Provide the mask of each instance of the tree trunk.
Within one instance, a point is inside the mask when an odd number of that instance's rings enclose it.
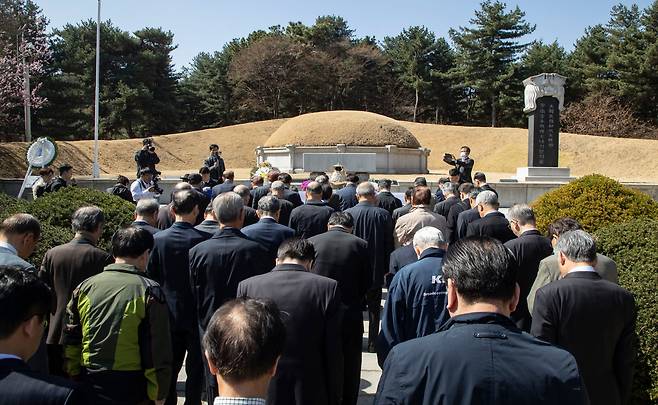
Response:
[[[439,110],[439,106],[437,105],[435,109],[435,124],[438,124]]]
[[[491,127],[496,127],[497,122],[496,121],[497,110],[496,109],[496,98],[494,94],[491,98]]]
[[[419,90],[418,85],[415,89],[415,102],[413,116],[413,122],[416,122],[417,111],[419,99]]]

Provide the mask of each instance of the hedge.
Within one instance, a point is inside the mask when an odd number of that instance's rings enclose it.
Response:
[[[658,221],[640,219],[624,223],[611,225],[596,232],[598,247],[601,253],[611,258],[616,262],[619,273],[619,284],[634,295],[637,309],[636,331],[639,345],[633,392],[633,404],[641,404],[658,403],[658,263]]]
[[[594,174],[583,177],[543,195],[531,204],[537,219],[537,226],[541,232],[545,232],[549,224],[560,218],[571,217],[577,220],[586,231],[592,232],[609,225],[628,221],[639,218],[658,219],[658,203],[645,193],[626,187],[614,180],[601,175]]]

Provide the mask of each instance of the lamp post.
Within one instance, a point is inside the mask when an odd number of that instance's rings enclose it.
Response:
[[[27,45],[24,38],[24,31],[26,27],[24,26],[21,32],[21,46],[23,47],[22,52],[23,73],[24,77],[24,109],[25,131],[25,142],[31,142],[32,139],[31,134],[31,102],[30,79],[29,68],[26,62],[25,54],[27,49]]]
[[[95,110],[94,133],[94,150],[93,173],[93,178],[99,178],[100,173],[99,164],[99,147],[98,143],[99,135],[99,79],[100,53],[100,30],[101,18],[100,20],[101,12],[101,0],[98,0],[97,23],[96,50],[96,66],[95,89]]]

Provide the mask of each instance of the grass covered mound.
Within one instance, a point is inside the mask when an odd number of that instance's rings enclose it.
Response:
[[[586,231],[592,232],[609,225],[641,218],[658,219],[658,203],[645,193],[626,187],[614,180],[600,175],[595,174],[586,176],[571,182],[543,195],[531,204],[537,219],[537,225],[541,232],[545,232],[548,225],[559,218],[568,217],[576,219]]]

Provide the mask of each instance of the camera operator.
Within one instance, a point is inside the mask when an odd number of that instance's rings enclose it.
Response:
[[[141,199],[147,198],[150,199],[157,198],[161,195],[162,191],[153,181],[154,173],[149,167],[141,169],[139,175],[141,176],[131,184],[130,190],[134,201],[136,202]]]
[[[221,152],[217,144],[209,144],[210,156],[204,161],[204,165],[210,169],[210,178],[217,182],[217,184],[221,184],[223,182],[222,175],[226,169],[225,166],[224,161],[221,156],[220,157]]]
[[[147,138],[143,140],[143,145],[141,149],[135,153],[135,159],[137,166],[137,177],[140,178],[140,171],[145,168],[150,168],[155,175],[157,172],[155,165],[159,163],[160,159],[155,151],[155,147],[153,144],[153,138]]]

